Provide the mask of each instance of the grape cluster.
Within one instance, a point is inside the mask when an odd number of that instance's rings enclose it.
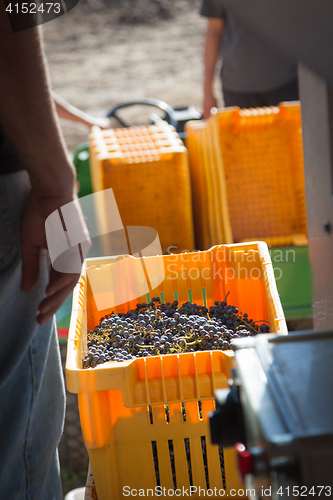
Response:
[[[136,308],[125,313],[113,313],[101,318],[99,325],[89,332],[87,336],[88,351],[83,361],[83,368],[94,367],[108,361],[123,361],[141,357],[208,350],[225,350],[230,349],[230,341],[235,338],[250,336],[259,333],[265,333],[269,331],[268,325],[264,323],[259,326],[245,314],[240,313],[236,307],[228,305],[226,299],[222,302],[216,301],[209,310],[203,306],[187,302],[178,308],[178,301],[161,304],[158,296],[149,303],[137,304]]]

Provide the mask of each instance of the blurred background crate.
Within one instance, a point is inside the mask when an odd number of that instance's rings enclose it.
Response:
[[[245,241],[264,240],[274,252],[273,265],[276,271],[277,285],[287,319],[309,318],[312,314],[312,283],[307,244],[307,231],[300,108],[299,103],[282,103],[277,107],[249,109],[229,108],[221,109],[207,121],[187,122],[186,127],[192,185],[194,221],[196,245],[198,249],[204,250],[215,244]],[[286,248],[292,246],[293,258],[286,261]]]
[[[217,128],[226,181],[229,213],[234,241],[263,240],[273,246],[282,246],[278,239],[296,236],[298,241],[290,244],[307,244],[307,232],[304,176],[300,108],[299,104],[282,103],[277,107],[250,109],[231,108],[218,111],[212,120],[212,126]],[[274,240],[277,236],[277,245],[274,245]]]
[[[112,188],[124,226],[146,226],[154,228],[158,233],[163,253],[194,250],[194,238],[189,167],[187,151],[174,128],[160,119],[155,125],[101,131],[98,127],[93,127],[90,137],[90,163],[92,183],[94,192]],[[96,210],[101,233],[105,232],[105,207],[102,203]],[[104,255],[113,254],[110,250],[110,236],[105,237]]]
[[[230,222],[227,201],[227,192],[224,172],[221,162],[221,157],[220,148],[214,146],[219,143],[212,136],[217,132],[206,121],[187,122],[186,129],[187,136],[186,143],[189,153],[192,193],[193,219],[195,232],[196,248],[203,250],[207,249],[216,244],[233,242],[232,232]]]
[[[187,144],[191,166],[193,192],[197,193],[196,200],[199,204],[208,205],[206,220],[195,220],[196,238],[197,242],[209,240],[209,245],[220,243],[216,238],[231,237],[234,242],[264,240],[271,246],[281,246],[292,245],[303,246],[307,244],[307,232],[300,109],[298,103],[283,103],[276,107],[250,109],[228,108],[220,110],[206,122],[189,122],[185,125],[188,136]],[[222,226],[211,229],[214,225]],[[219,205],[224,198],[224,203]]]

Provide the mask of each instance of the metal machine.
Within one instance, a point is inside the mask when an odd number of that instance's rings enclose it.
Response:
[[[316,498],[333,496],[333,382],[332,371],[333,349],[333,331],[318,332],[294,333],[287,336],[271,334],[233,341],[237,368],[230,389],[216,390],[216,409],[210,418],[212,441],[225,447],[235,446],[238,453],[239,467],[247,488],[254,488],[251,498],[269,498],[278,499],[296,496],[303,496]]]

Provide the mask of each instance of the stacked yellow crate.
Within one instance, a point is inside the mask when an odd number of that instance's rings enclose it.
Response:
[[[195,217],[196,239],[201,249],[207,248],[211,245],[230,241],[225,235],[231,236],[231,225],[233,241],[263,240],[272,246],[307,245],[307,231],[302,146],[300,107],[298,103],[284,103],[276,107],[250,109],[228,108],[220,110],[206,122],[188,122],[186,129],[189,139],[188,144],[193,191],[197,205],[204,205],[208,203],[207,218],[205,222]],[[201,175],[204,179],[199,189],[205,190],[204,195],[199,198],[197,182]],[[214,224],[219,228],[214,232],[209,230]],[[216,186],[220,186],[220,193],[217,192]],[[206,160],[210,163],[209,167],[205,166]]]
[[[190,251],[194,249],[194,239],[189,168],[187,151],[174,128],[162,120],[154,125],[108,130],[102,130],[94,126],[90,136],[90,165],[93,188],[95,192],[112,188],[124,226],[146,226],[154,228],[158,233],[164,255],[170,251],[177,253],[185,250]],[[100,234],[106,233],[106,204],[96,208]],[[108,249],[111,235],[105,238],[104,250],[107,256],[111,253]]]
[[[226,185],[222,162],[222,158],[218,142],[216,139],[216,131],[210,126],[210,122],[202,121],[193,121],[186,124],[187,139],[186,143],[189,154],[191,176],[193,211],[193,215],[196,243],[197,248],[202,250],[210,248],[211,246],[220,242],[227,243],[233,243],[227,203]]]

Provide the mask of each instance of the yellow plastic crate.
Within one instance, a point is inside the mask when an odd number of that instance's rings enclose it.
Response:
[[[83,273],[74,291],[72,314],[69,332],[66,368],[67,388],[78,395],[82,431],[91,462],[99,500],[117,500],[123,497],[124,487],[139,490],[160,486],[169,490],[196,487],[204,489],[224,488],[218,446],[210,444],[208,414],[214,407],[214,389],[226,387],[233,361],[233,352],[212,351],[150,357],[121,362],[109,362],[92,369],[82,369],[82,360],[87,350],[86,341],[87,333],[98,324],[101,317],[112,312],[124,312],[153,297],[160,296],[162,302],[178,300],[180,305],[188,300],[210,307],[217,300],[222,300],[230,291],[228,301],[256,320],[268,320],[272,332],[287,334],[287,329],[274,278],[273,270],[266,244],[261,242],[215,247],[208,251],[144,258],[144,267],[140,260],[132,257],[89,259],[85,261]],[[133,288],[133,281],[141,282],[143,268],[147,272],[151,283],[156,283],[147,294],[112,308],[118,288],[122,286]],[[227,496],[232,488],[243,488],[237,474],[235,453],[233,449],[224,449],[224,466]],[[119,263],[123,266],[124,283],[112,283],[110,268]],[[111,302],[107,309],[97,310],[97,305],[104,297]],[[198,408],[198,400],[202,406],[201,417]],[[191,498],[200,498],[197,491]],[[154,453],[158,458],[158,466],[154,460]]]
[[[163,253],[172,252],[191,251],[195,249],[194,240],[190,179],[187,151],[174,128],[161,119],[156,125],[109,130],[101,130],[97,127],[93,127],[90,137],[90,163],[92,183],[94,192],[112,188],[124,226],[146,226],[154,228],[158,233]],[[96,209],[100,233],[106,233],[107,222],[105,218],[107,216],[106,204],[101,203]],[[110,240],[114,235],[104,237],[104,251],[106,256],[112,254]]]
[[[271,246],[292,245],[303,246],[307,244],[307,231],[301,126],[300,105],[296,103],[283,103],[276,107],[250,109],[228,108],[220,110],[208,120],[206,126],[207,132],[211,138],[211,142],[206,144],[203,136],[196,135],[198,144],[194,145],[193,140],[188,143],[189,155],[191,162],[191,172],[196,171],[192,184],[199,178],[198,170],[204,170],[203,158],[208,155],[213,166],[212,183],[217,185],[222,183],[223,187],[220,191],[220,201],[224,204],[219,207],[214,199],[214,193],[208,197],[209,210],[216,214],[219,209],[222,213],[218,223],[222,225],[222,234],[228,234],[236,242],[256,240],[264,240]],[[189,122],[185,131],[191,136],[193,128],[200,127],[199,123]],[[195,220],[196,234],[206,232],[206,227]],[[194,158],[194,147],[201,152],[201,158]],[[210,245],[216,241],[210,238]],[[196,185],[191,188],[196,192]],[[203,249],[208,247],[199,246]]]
[[[235,242],[251,238],[257,239],[303,235],[305,239],[307,232],[302,142],[300,108],[299,104],[285,104],[274,107],[248,110],[232,109],[218,112],[213,119],[218,128],[228,195],[228,204],[231,224]]]
[[[216,244],[233,242],[228,210],[225,178],[221,161],[220,151],[214,148],[214,139],[215,129],[210,128],[207,121],[194,121],[189,123],[186,130],[187,134],[186,144],[188,148],[190,165],[192,192],[193,216],[196,242],[197,248],[206,249]]]
[[[202,129],[206,128],[207,124],[203,121],[192,121],[186,130],[187,136],[186,141],[186,145],[188,149],[191,179],[192,194],[193,216],[194,229],[195,233],[196,247],[202,249],[206,249],[212,246],[212,238],[210,229],[209,204],[208,197],[207,180],[205,175],[205,171],[203,167],[203,160],[202,143],[200,133]]]

